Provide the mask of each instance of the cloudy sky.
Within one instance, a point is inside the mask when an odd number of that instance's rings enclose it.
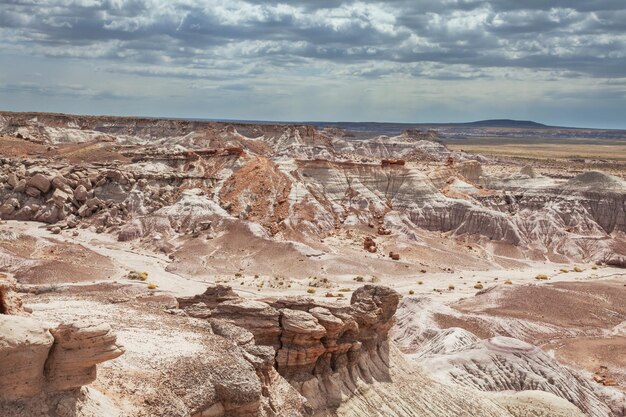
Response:
[[[626,0],[389,0],[385,1],[295,0],[0,0],[0,109],[70,112],[74,113],[272,120],[379,121],[425,122],[468,121],[489,118],[530,119],[551,124],[579,126],[626,128]]]

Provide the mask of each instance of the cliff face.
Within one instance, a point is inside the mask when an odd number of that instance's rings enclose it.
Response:
[[[306,409],[313,413],[328,412],[340,406],[343,396],[355,391],[361,380],[366,383],[388,379],[389,355],[388,333],[393,323],[393,316],[401,296],[390,288],[365,285],[354,292],[349,307],[331,303],[321,303],[302,297],[255,300],[237,298],[228,287],[217,286],[196,297],[179,299],[179,304],[188,315],[208,319],[215,333],[235,341],[253,358],[251,362],[257,370],[266,393],[270,391],[271,374],[274,370],[291,384],[306,400]]]
[[[469,413],[490,417],[583,416],[575,406],[548,393],[526,392],[514,395],[491,394],[469,382],[462,386],[445,385],[432,378],[427,371],[406,360],[388,337],[401,296],[396,292],[383,286],[365,285],[354,292],[349,305],[320,302],[305,297],[267,298],[256,300],[238,298],[230,288],[218,285],[197,296],[177,299],[185,315],[209,321],[214,334],[222,337],[242,352],[243,363],[234,364],[231,359],[207,369],[204,384],[214,385],[215,395],[195,412],[194,416],[382,416],[465,416]],[[565,389],[560,380],[541,386],[538,376],[530,382],[511,373],[510,383],[519,383],[518,389],[541,389],[550,392],[554,385],[565,390],[554,393],[573,401],[596,412],[608,411],[586,384],[584,393]],[[549,372],[568,374],[552,360],[536,355],[533,362],[526,363],[524,359],[499,358],[502,362],[522,367],[549,361]],[[430,353],[448,354],[454,334],[430,343]],[[498,340],[489,343],[506,345],[494,350],[493,355],[507,355],[511,349],[515,355],[525,352]],[[480,340],[469,333],[466,341],[456,344],[455,352],[464,349],[477,349],[473,344]],[[497,372],[498,367],[480,364],[475,367],[485,373]],[[256,371],[257,378],[245,378],[245,362]],[[454,375],[474,374],[470,368],[459,364],[463,371],[449,371]],[[498,384],[506,383],[504,376],[489,376],[486,380]],[[290,403],[290,408],[278,408],[286,402]],[[426,364],[429,370],[437,371],[437,367]],[[531,346],[529,352],[537,353],[538,349]],[[542,372],[544,365],[532,370]]]
[[[3,377],[0,383],[0,398],[5,401],[25,400],[31,397],[37,397],[44,393],[52,394],[63,391],[71,391],[93,382],[96,378],[96,364],[113,359],[123,354],[123,348],[116,344],[116,336],[108,325],[93,325],[83,322],[63,324],[53,329],[48,329],[38,322],[28,317],[5,315],[0,315],[0,351],[2,355],[0,366]]]
[[[96,325],[82,321],[61,324],[52,328],[28,316],[14,291],[12,282],[6,279],[0,278],[0,306],[4,307],[0,314],[0,392],[0,411],[5,415],[40,415],[51,415],[61,401],[78,402],[82,394],[79,389],[96,380],[96,365],[118,357],[124,353],[124,349],[116,341],[116,336],[109,325],[103,324]]]

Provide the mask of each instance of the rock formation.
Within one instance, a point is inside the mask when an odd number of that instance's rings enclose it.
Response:
[[[152,324],[173,320],[164,330],[179,334],[186,347],[169,363],[150,366],[162,376],[150,385],[123,387],[138,398],[138,413],[165,417],[250,416],[467,416],[573,416],[618,414],[620,397],[610,398],[525,340],[528,334],[568,332],[551,323],[514,325],[514,317],[491,323],[475,314],[468,321],[477,333],[457,328],[438,330],[434,315],[420,311],[423,299],[411,297],[399,315],[406,334],[396,339],[418,365],[408,361],[388,338],[400,297],[396,291],[371,284],[354,290],[349,304],[302,297],[242,298],[232,288],[218,285],[192,297],[178,298],[178,308],[165,311],[159,300],[167,299],[170,308],[174,289],[185,296],[207,281],[191,277],[213,279],[225,273],[245,287],[260,291],[267,282],[275,295],[287,287],[334,297],[349,292],[331,278],[359,273],[354,282],[380,282],[373,272],[405,277],[415,271],[452,273],[456,266],[502,265],[510,268],[531,260],[566,262],[571,260],[623,266],[626,258],[625,180],[602,172],[549,173],[517,163],[498,171],[487,158],[449,150],[432,131],[406,131],[395,136],[356,137],[338,129],[296,125],[230,123],[0,112],[0,219],[43,222],[52,236],[5,236],[0,247],[0,267],[27,288],[53,279],[30,280],[24,271],[48,269],[38,256],[65,266],[72,260],[73,274],[88,282],[65,286],[69,297],[84,300],[83,288],[106,293],[103,310],[118,308],[125,319],[150,303]],[[78,322],[50,325],[34,321],[15,293],[15,282],[0,277],[0,416],[19,408],[25,416],[64,415],[66,402],[79,404],[96,376],[96,365],[123,353],[110,326]],[[145,267],[160,280],[157,284],[120,281],[146,257]],[[133,253],[130,265],[87,262],[122,249]],[[462,313],[442,304],[436,314],[457,325],[463,324]],[[490,303],[513,288],[481,291]],[[619,318],[619,310],[605,310],[582,316]],[[109,368],[100,378],[123,379],[123,371]],[[105,245],[91,245],[92,232],[104,233]],[[450,295],[461,294],[461,284],[449,284]],[[155,342],[133,358],[152,355]],[[39,412],[27,407],[40,401],[47,404]],[[142,328],[144,336],[161,328]],[[491,331],[515,338],[492,337]],[[566,292],[556,287],[550,297]],[[78,243],[66,241],[74,233]]]
[[[623,392],[604,386],[586,372],[565,366],[558,361],[561,357],[558,347],[577,339],[598,341],[609,340],[612,332],[616,331],[615,354],[612,347],[598,354],[599,360],[613,368],[618,368],[618,352],[620,328],[623,324],[625,291],[622,282],[596,281],[592,282],[557,282],[544,285],[493,285],[478,292],[472,297],[465,297],[451,305],[438,305],[426,297],[412,297],[404,299],[397,312],[398,325],[393,329],[392,338],[413,360],[431,371],[436,380],[488,392],[512,392],[539,391],[551,393],[572,404],[590,416],[621,416],[626,405],[626,397]]]
[[[17,403],[35,403],[59,393],[68,393],[72,395],[83,386],[96,380],[96,364],[118,357],[125,352],[116,342],[116,337],[109,325],[92,325],[81,321],[61,324],[55,328],[50,328],[46,325],[26,315],[18,297],[5,280],[0,288],[0,305],[3,309],[0,315],[0,389],[0,409],[15,410],[22,408]]]
[[[88,224],[100,232],[115,233],[121,242],[159,235],[148,244],[165,253],[173,250],[170,240],[183,234],[201,235],[199,224],[227,218],[257,224],[269,238],[282,234],[322,237],[346,226],[375,223],[384,215],[402,216],[401,235],[410,239],[419,230],[450,233],[459,236],[498,241],[521,248],[524,253],[542,253],[545,257],[600,261],[615,250],[605,238],[618,239],[626,229],[623,199],[626,192],[625,180],[604,173],[588,172],[565,180],[537,175],[528,166],[507,177],[484,174],[479,156],[452,152],[439,142],[435,132],[407,131],[395,137],[382,136],[356,140],[334,129],[320,130],[310,126],[227,124],[216,122],[5,113],[0,121],[0,133],[28,138],[26,142],[56,145],[70,153],[77,144],[93,152],[73,166],[18,156],[0,158],[0,219],[33,220],[57,225],[56,231]],[[388,236],[392,229],[378,227],[380,235]],[[621,242],[615,256],[624,257]],[[364,249],[374,253],[374,245],[367,244]]]
[[[449,340],[445,345],[440,337],[436,347],[433,343],[428,348],[429,352],[420,362],[426,367],[433,370],[438,379],[485,391],[519,391],[538,390],[552,393],[574,404],[587,415],[596,417],[607,416],[619,416],[626,403],[623,398],[610,408],[606,404],[602,394],[592,388],[587,378],[561,365],[554,359],[540,349],[529,344],[516,339],[504,337],[496,337],[468,344],[461,341],[451,348]]]
[[[21,297],[15,292],[16,284],[15,279],[10,279],[3,274],[0,274],[0,315],[24,315],[26,312],[22,304]]]
[[[54,338],[54,342],[46,362],[45,371],[47,382],[47,390],[54,392],[74,389],[88,384],[96,379],[96,364],[114,359],[124,353],[123,348],[116,343],[116,336],[108,324],[93,325],[82,322],[73,322],[75,323],[62,324],[50,331]]]
[[[46,382],[44,367],[54,340],[50,332],[37,321],[27,317],[0,315],[0,367],[2,378],[0,378],[0,401],[12,401],[37,396],[45,390]]]
[[[267,366],[274,366],[276,371],[293,385],[308,401],[308,406],[318,412],[340,406],[342,389],[354,389],[360,380],[370,382],[385,377],[389,351],[387,335],[393,323],[393,317],[400,298],[399,294],[389,288],[366,285],[353,293],[349,307],[328,303],[321,303],[302,297],[267,299],[260,301],[234,299],[230,288],[222,286],[207,289],[203,295],[187,298],[179,298],[179,305],[190,314],[196,314],[198,304],[202,304],[211,312],[205,315],[211,322],[214,332],[232,338],[237,333],[231,326],[246,329],[238,332],[237,340],[244,345],[254,338],[254,345],[246,349],[249,354],[260,357],[254,361]]]
[[[514,397],[508,396],[479,398],[473,391],[442,385],[429,378],[427,374],[405,361],[387,337],[401,296],[387,287],[367,285],[355,291],[348,306],[331,303],[321,303],[305,297],[271,298],[256,300],[233,299],[230,288],[222,286],[209,288],[203,295],[178,299],[180,306],[191,315],[204,308],[203,318],[208,319],[214,333],[227,339],[244,351],[244,357],[255,369],[259,378],[256,387],[252,380],[238,381],[228,369],[211,372],[211,383],[216,385],[216,396],[212,404],[208,404],[194,416],[285,415],[279,410],[265,414],[263,404],[279,391],[277,384],[285,379],[302,397],[290,395],[292,407],[301,403],[301,409],[292,408],[289,415],[344,416],[464,416],[470,409],[482,416],[497,416],[538,417],[550,409],[555,417],[582,416],[575,407],[547,393]],[[244,373],[240,364],[236,375]],[[225,300],[216,304],[217,299]]]
[[[96,364],[119,357],[124,351],[116,342],[116,337],[108,325],[95,326],[80,322],[60,325],[56,328],[50,329],[30,317],[6,315],[0,315],[0,368],[2,375],[0,395],[4,401],[22,400],[45,393],[75,390],[96,380]]]

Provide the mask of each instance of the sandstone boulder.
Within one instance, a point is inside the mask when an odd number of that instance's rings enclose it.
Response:
[[[85,203],[89,208],[94,209],[98,208],[103,206],[103,201],[100,199],[96,197],[95,197],[88,199]]]
[[[9,215],[13,213],[17,208],[18,210],[20,206],[18,200],[14,198],[9,198],[5,203],[0,206],[0,216],[1,214],[5,215]]]
[[[26,188],[27,184],[26,180],[24,179],[20,179],[14,187],[14,191],[17,192],[24,192]]]
[[[77,186],[73,193],[75,199],[80,202],[83,202],[87,200],[88,194],[87,190],[85,186],[81,184]]]
[[[364,249],[371,253],[375,253],[376,251],[376,244],[374,240],[371,237],[367,236],[364,239],[364,244],[363,242]]]
[[[83,322],[77,322],[68,324],[63,324],[51,331],[55,342],[46,365],[46,374],[49,391],[61,391],[79,387],[95,380],[96,376],[96,364],[116,358],[124,353],[124,349],[116,343],[117,337],[108,324],[93,325]]]
[[[28,181],[28,186],[33,187],[37,189],[42,193],[46,193],[50,190],[51,186],[51,182],[49,178],[42,174],[38,173],[31,177]]]
[[[199,303],[204,303],[208,308],[213,309],[220,303],[231,300],[236,300],[240,298],[232,289],[231,287],[217,284],[215,287],[208,287],[206,291],[202,294],[199,294],[192,297],[182,297],[177,299],[181,309]]]
[[[221,319],[246,329],[253,334],[257,345],[273,346],[276,348],[280,347],[280,338],[281,330],[279,322],[279,311],[264,302],[239,298],[225,301],[217,305],[212,314],[213,318]]]
[[[25,313],[21,298],[19,296],[15,291],[16,281],[8,278],[0,274],[0,315],[20,315]]]
[[[0,400],[10,401],[39,395],[44,389],[45,380],[43,370],[54,339],[48,330],[37,320],[27,317],[7,315],[0,315]]]
[[[281,311],[281,317],[280,322],[282,330],[281,337],[281,346],[276,357],[277,369],[279,373],[289,379],[289,378],[301,373],[312,375],[318,359],[326,350],[320,339],[326,335],[326,330],[313,315],[304,311],[286,309],[281,310]]]
[[[12,188],[14,188],[16,187],[18,183],[18,179],[15,173],[12,172],[8,174],[7,181],[8,185]]]
[[[70,195],[64,191],[59,188],[56,188],[52,196],[52,200],[54,204],[58,207],[62,207],[66,202],[70,200]]]
[[[27,186],[24,192],[29,196],[34,198],[38,198],[41,194],[41,192],[38,188],[30,186]]]
[[[56,189],[60,189],[66,193],[71,194],[72,190],[68,183],[68,180],[62,176],[58,175],[53,178],[51,182],[52,186]]]

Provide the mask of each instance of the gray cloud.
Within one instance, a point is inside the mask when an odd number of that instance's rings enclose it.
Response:
[[[129,77],[170,82],[203,83],[210,89],[241,94],[261,91],[251,84],[277,85],[326,80],[395,80],[470,81],[529,78],[545,81],[596,79],[602,82],[626,77],[626,5],[623,0],[401,0],[374,1],[308,0],[110,0],[0,0],[0,57],[35,57],[85,66],[83,73],[94,72],[128,82]],[[5,77],[7,86],[31,81]],[[67,94],[67,89],[58,87],[59,95]]]
[[[0,84],[0,92],[7,93],[13,93],[26,94],[38,97],[53,97],[85,98],[97,100],[125,100],[142,98],[135,95],[122,94],[106,90],[94,90],[82,85],[60,85],[50,86],[42,84],[29,82],[23,82],[14,84]]]
[[[568,70],[601,77],[612,76],[616,71],[606,71],[604,58],[626,64],[625,10],[622,1],[555,1],[549,9],[544,1],[474,1],[470,0],[362,2],[318,1],[277,3],[214,0],[200,4],[184,1],[133,0],[125,1],[54,0],[49,2],[4,1],[0,16],[1,33],[13,41],[4,48],[32,50],[53,56],[83,57],[122,60],[130,62],[202,67],[211,59],[245,60],[256,59],[316,59],[340,63],[368,61],[466,63],[480,67],[498,66],[526,67]]]

